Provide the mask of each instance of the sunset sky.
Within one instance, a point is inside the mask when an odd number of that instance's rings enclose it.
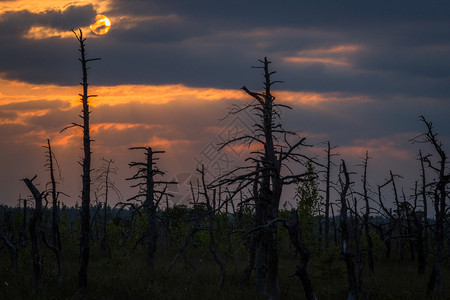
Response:
[[[250,68],[266,55],[272,62],[271,67],[277,71],[273,79],[285,81],[273,87],[278,102],[290,105],[293,109],[282,113],[284,128],[298,132],[314,147],[308,151],[322,160],[325,141],[330,140],[342,157],[348,161],[349,169],[356,172],[353,181],[360,182],[361,169],[358,165],[367,149],[371,157],[369,176],[372,185],[382,184],[390,170],[405,177],[400,182],[407,193],[419,175],[418,150],[431,151],[429,147],[408,141],[425,130],[417,117],[422,114],[433,123],[446,150],[450,147],[450,1],[385,0],[371,1],[300,0],[268,1],[206,1],[141,0],[81,1],[0,1],[0,149],[0,203],[16,205],[20,195],[25,198],[28,194],[22,178],[38,175],[36,182],[42,190],[50,179],[44,168],[46,139],[50,137],[63,179],[58,188],[70,196],[61,198],[68,206],[80,201],[81,187],[81,133],[76,128],[59,133],[69,123],[78,122],[81,109],[79,101],[81,71],[77,41],[70,29],[81,28],[86,36],[88,58],[101,57],[100,61],[91,62],[89,74],[90,93],[99,95],[92,102],[93,167],[99,169],[102,158],[114,159],[119,173],[112,178],[126,199],[134,193],[124,179],[134,174],[127,165],[131,161],[143,158],[143,152],[127,150],[134,146],[147,146],[166,151],[159,162],[169,178],[180,180],[180,191],[201,162],[212,169],[230,167],[244,157],[246,149],[227,149],[221,153],[215,153],[215,146],[236,130],[251,131],[252,117],[245,115],[220,121],[233,104],[244,104],[251,100],[240,88],[244,85],[253,90],[262,89],[261,70]],[[94,35],[88,27],[98,13],[111,19],[111,28],[106,35]],[[284,202],[292,198],[292,193],[286,190]]]

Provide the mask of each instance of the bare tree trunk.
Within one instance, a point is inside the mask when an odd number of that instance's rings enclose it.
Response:
[[[91,141],[90,134],[90,121],[89,98],[97,96],[88,94],[88,71],[87,63],[101,58],[88,59],[86,58],[85,39],[80,28],[79,33],[73,32],[80,45],[80,56],[79,61],[81,62],[82,70],[82,79],[83,93],[79,94],[81,98],[82,106],[82,116],[83,124],[73,123],[62,130],[63,131],[72,127],[78,127],[82,128],[83,134],[83,157],[81,165],[83,170],[82,177],[82,187],[80,219],[80,223],[81,227],[80,232],[80,251],[78,273],[78,284],[79,288],[84,289],[87,287],[87,279],[90,250],[90,201],[91,179],[90,175],[91,169],[91,149],[90,145]]]
[[[260,232],[256,232],[249,237],[245,245],[248,251],[249,259],[248,257],[248,262],[247,266],[244,271],[244,282],[248,283],[250,281],[250,277],[253,269],[255,265],[256,257],[256,253],[260,240]],[[255,176],[253,184],[253,194],[255,205],[256,213],[254,217],[254,223],[255,227],[261,225],[262,217],[259,216],[261,209],[261,204],[259,198],[259,172],[260,170],[259,163],[257,163]]]
[[[204,167],[202,164],[202,169],[198,170],[201,175],[201,179],[203,190],[203,194],[205,198],[206,202],[207,214],[208,224],[208,228],[210,240],[209,250],[213,256],[214,259],[219,266],[221,271],[221,277],[219,283],[219,288],[222,289],[225,283],[226,267],[225,262],[219,257],[215,238],[213,228],[213,216],[215,215],[216,191],[215,189],[214,192],[212,202],[208,194],[208,193],[205,181],[205,174]]]
[[[107,167],[106,171],[104,185],[105,183],[105,198],[103,214],[102,235],[102,237],[101,248],[104,253],[107,249],[107,208],[108,204],[109,184],[109,176],[112,160],[108,160],[110,161],[107,161]]]
[[[296,272],[292,275],[298,276],[303,286],[304,292],[306,299],[311,300],[315,300],[317,299],[314,293],[313,287],[307,269],[308,262],[310,257],[310,253],[308,249],[304,243],[303,243],[301,230],[300,225],[298,219],[298,213],[295,209],[291,211],[291,219],[288,225],[286,221],[284,224],[285,228],[287,229],[292,243],[301,257],[300,262],[297,266]]]
[[[369,156],[367,151],[366,154],[364,161],[364,166],[363,185],[363,189],[365,204],[365,213],[363,217],[364,221],[364,226],[366,241],[367,241],[368,261],[369,269],[370,269],[373,274],[374,272],[374,267],[373,248],[373,244],[372,239],[370,235],[369,219],[370,213],[370,209],[368,193],[367,184],[367,169]]]
[[[131,187],[139,187],[141,191],[139,194],[127,200],[130,201],[144,196],[143,208],[147,219],[147,230],[146,234],[148,235],[147,244],[147,266],[149,271],[153,270],[155,265],[155,257],[158,234],[158,221],[156,213],[158,205],[162,198],[168,194],[165,192],[168,184],[173,184],[177,182],[155,181],[154,176],[157,175],[164,175],[164,173],[154,166],[157,159],[152,155],[164,153],[164,151],[153,151],[151,147],[133,147],[129,150],[134,150],[138,149],[146,151],[146,162],[132,162],[128,165],[131,167],[138,167],[137,173],[132,177],[126,180],[142,180]],[[165,184],[166,188],[162,191],[157,191],[154,187],[158,184]],[[160,195],[157,198],[156,195]]]
[[[347,194],[350,184],[349,174],[348,174],[344,160],[342,160],[342,171],[346,180],[342,183],[342,188],[340,196],[341,208],[341,218],[340,223],[341,233],[342,253],[344,260],[346,263],[349,286],[348,300],[357,299],[357,283],[356,278],[355,267],[350,249],[350,245],[348,229],[347,216]]]
[[[23,209],[23,233],[21,236],[21,244],[24,246],[28,245],[27,244],[27,224],[27,199],[23,199],[24,204]]]
[[[424,242],[423,246],[424,248],[424,252],[425,266],[428,256],[428,205],[426,187],[426,177],[424,163],[424,158],[421,151],[419,151],[419,155],[421,164],[421,182],[422,180],[421,188],[421,192],[423,203],[424,214],[423,218],[424,228]]]
[[[433,132],[433,128],[432,123],[427,121],[422,115],[419,119],[426,125],[427,129],[426,133],[421,136],[425,136],[425,142],[431,144],[438,155],[438,159],[437,166],[433,165],[428,156],[422,159],[427,163],[429,168],[435,172],[438,176],[437,183],[433,184],[434,190],[435,225],[436,250],[432,273],[429,279],[427,290],[428,294],[433,293],[439,295],[442,293],[442,283],[441,264],[443,259],[444,243],[447,232],[446,221],[447,208],[446,203],[448,195],[447,192],[447,186],[450,182],[450,174],[446,173],[447,161],[446,162],[447,157],[442,147],[442,143],[437,140],[437,134]]]
[[[325,187],[325,226],[324,230],[325,230],[324,234],[325,238],[325,248],[326,250],[329,246],[329,242],[330,220],[330,189],[331,167],[331,157],[337,154],[332,154],[331,151],[336,147],[331,147],[330,142],[331,141],[327,141],[327,150],[326,148],[327,158],[326,175],[325,182],[326,186]]]
[[[277,107],[289,108],[288,106],[274,102],[275,98],[271,93],[271,86],[280,81],[272,81],[271,76],[277,72],[269,71],[270,61],[265,57],[261,62],[263,66],[255,68],[263,69],[264,75],[264,92],[253,92],[243,85],[242,89],[256,102],[228,113],[235,114],[247,109],[255,111],[261,122],[254,124],[255,132],[250,135],[246,135],[233,138],[223,143],[220,149],[240,141],[249,141],[249,145],[253,143],[260,145],[260,149],[252,153],[255,157],[248,158],[253,162],[259,162],[261,166],[261,171],[252,171],[240,176],[236,176],[236,171],[249,170],[249,168],[241,167],[219,178],[220,184],[234,184],[238,185],[236,193],[242,192],[242,189],[250,185],[253,181],[254,173],[262,173],[262,178],[259,203],[255,203],[258,211],[261,207],[261,213],[257,213],[259,221],[264,226],[260,228],[261,240],[257,254],[257,284],[258,294],[266,292],[269,299],[279,299],[280,293],[278,274],[278,248],[276,219],[277,221],[281,194],[283,185],[298,182],[307,174],[292,174],[284,176],[282,170],[285,160],[292,160],[301,164],[301,157],[305,158],[298,151],[305,139],[304,137],[294,144],[289,143],[287,137],[294,133],[283,130],[280,121],[280,117]],[[266,279],[265,290],[262,285],[264,275]],[[282,140],[286,142],[288,146],[278,143]],[[234,179],[223,179],[230,176]]]
[[[47,139],[48,145],[48,166],[50,173],[51,184],[52,202],[52,219],[51,232],[52,248],[54,251],[57,261],[57,277],[58,285],[62,285],[62,277],[61,254],[61,248],[62,248],[60,236],[59,225],[59,213],[58,196],[56,188],[56,181],[54,175],[53,153],[51,147],[50,141],[51,140]]]
[[[417,204],[418,193],[417,188],[417,180],[415,184],[414,204],[413,211],[412,210],[414,224],[415,228],[416,241],[417,255],[417,260],[418,274],[422,275],[425,274],[425,268],[426,262],[425,257],[423,233],[423,226],[421,218],[417,215],[417,210],[416,212]]]
[[[153,152],[150,146],[146,150],[147,161],[146,186],[146,197],[144,203],[144,209],[146,213],[147,217],[148,248],[147,255],[147,266],[149,270],[153,270],[155,263],[155,259],[157,236],[158,228],[157,224],[156,213],[156,206],[154,202],[154,191],[153,166]]]
[[[265,228],[257,233],[258,235],[259,244],[257,252],[256,265],[256,284],[257,294],[260,296],[264,296],[266,293],[267,258],[268,247],[267,242],[268,238],[266,237],[268,233]],[[268,174],[267,170],[263,170],[262,177],[261,186],[255,207],[256,210],[257,226],[262,226],[266,224],[268,220],[267,212],[270,199],[268,199],[267,195],[270,191],[269,190],[269,181]]]
[[[29,228],[31,241],[31,253],[33,264],[33,276],[32,283],[33,291],[39,290],[41,286],[42,264],[40,254],[40,248],[39,237],[38,233],[40,229],[41,218],[42,214],[42,202],[43,194],[39,192],[33,183],[33,181],[37,176],[31,179],[25,178],[23,180],[32,194],[35,200],[35,207],[34,212],[31,219]]]

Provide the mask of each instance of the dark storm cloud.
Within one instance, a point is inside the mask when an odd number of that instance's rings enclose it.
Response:
[[[8,12],[4,13],[0,18],[0,55],[4,58],[0,60],[0,72],[4,72],[7,79],[15,79],[35,83],[45,83],[72,84],[77,82],[76,69],[77,66],[76,55],[78,55],[76,39],[60,39],[56,37],[38,40],[24,38],[25,34],[33,27],[48,27],[63,31],[69,31],[80,27],[89,25],[92,18],[95,14],[92,5],[85,6],[71,6],[62,11],[54,11],[50,10],[39,13],[32,13],[28,11]]]
[[[93,63],[90,79],[93,84],[115,85],[121,83],[158,84],[181,83],[192,86],[208,86],[222,88],[237,88],[244,84],[254,86],[261,81],[250,69],[260,57],[269,56],[284,82],[283,89],[323,92],[335,91],[361,93],[389,98],[393,93],[420,96],[446,97],[450,92],[447,80],[450,76],[450,1],[347,1],[343,2],[331,1],[152,1],[134,0],[130,1],[114,1],[108,11],[101,12],[110,16],[113,21],[112,30],[104,37],[88,39],[88,55],[102,57],[102,61]],[[0,69],[7,77],[37,83],[73,84],[79,81],[79,70],[75,40],[53,38],[42,40],[23,39],[23,34],[33,25],[49,26],[62,29],[87,25],[91,17],[96,13],[92,6],[74,6],[62,11],[49,11],[37,14],[24,11],[4,14],[1,20],[3,47],[0,54],[11,59],[0,61]],[[319,61],[296,63],[286,61],[285,57],[295,57],[300,51],[332,48],[340,45],[353,45],[359,47],[357,51],[344,55],[348,66],[335,66]]]

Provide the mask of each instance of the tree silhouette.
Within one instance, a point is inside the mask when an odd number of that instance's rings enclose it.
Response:
[[[423,161],[427,163],[428,168],[437,174],[437,180],[431,184],[432,190],[435,213],[435,223],[434,230],[436,241],[436,249],[433,267],[428,283],[427,293],[442,294],[442,277],[441,264],[444,258],[444,243],[447,232],[446,225],[447,207],[446,202],[448,197],[447,186],[450,182],[450,174],[447,169],[447,157],[442,144],[437,137],[437,133],[434,132],[432,122],[427,121],[424,116],[420,116],[420,120],[426,125],[426,132],[423,134],[415,138],[414,141],[431,144],[438,156],[437,162],[432,162],[431,155],[423,157]]]
[[[255,100],[243,107],[233,108],[228,115],[234,115],[246,110],[251,110],[260,120],[253,125],[254,131],[253,135],[245,135],[233,137],[221,145],[220,150],[225,147],[244,143],[250,146],[254,144],[259,145],[259,150],[254,151],[248,159],[253,165],[239,167],[218,178],[214,185],[235,185],[233,194],[238,194],[254,183],[256,174],[259,181],[258,195],[254,199],[258,222],[257,227],[261,237],[257,253],[256,265],[257,273],[257,293],[262,294],[266,293],[270,299],[278,299],[280,294],[278,271],[278,259],[277,226],[279,206],[283,186],[300,181],[305,177],[305,173],[299,174],[291,171],[286,163],[289,161],[302,164],[306,157],[297,151],[304,145],[305,138],[301,138],[291,144],[290,138],[297,137],[296,133],[283,129],[281,122],[280,108],[291,108],[276,101],[271,91],[272,86],[282,81],[273,81],[271,77],[277,72],[269,70],[270,61],[266,57],[261,62],[262,66],[253,68],[262,69],[264,73],[264,92],[253,92],[243,85],[242,89]],[[258,280],[260,275],[267,280]],[[254,169],[258,163],[261,167]]]
[[[100,60],[100,58],[87,59],[85,45],[86,38],[83,38],[83,33],[81,29],[79,29],[79,34],[72,30],[79,43],[80,59],[82,70],[82,82],[80,83],[83,87],[83,91],[80,95],[82,104],[82,116],[83,124],[73,123],[62,130],[61,132],[69,128],[76,127],[82,128],[83,136],[83,154],[84,154],[81,165],[83,170],[82,177],[82,202],[80,214],[81,218],[80,249],[80,254],[78,276],[78,285],[81,289],[85,289],[87,286],[87,279],[90,249],[90,202],[91,180],[90,174],[91,172],[91,147],[90,126],[90,119],[89,98],[97,96],[88,94],[88,69],[87,64],[92,61]]]
[[[169,184],[174,184],[177,182],[159,181],[155,180],[154,176],[158,175],[162,177],[165,173],[156,166],[156,161],[159,159],[153,155],[157,154],[161,154],[166,151],[153,151],[151,147],[133,147],[129,150],[145,150],[146,160],[143,162],[132,162],[128,165],[131,167],[137,167],[137,171],[131,178],[127,178],[127,180],[136,180],[139,182],[131,186],[139,188],[139,193],[127,200],[130,201],[144,198],[143,204],[136,209],[143,208],[147,218],[147,232],[146,230],[148,248],[147,253],[147,266],[149,270],[153,270],[155,263],[155,256],[158,233],[158,222],[157,209],[161,200],[165,195],[172,196],[166,192],[167,186]],[[162,191],[155,189],[159,185],[163,185],[164,187]]]

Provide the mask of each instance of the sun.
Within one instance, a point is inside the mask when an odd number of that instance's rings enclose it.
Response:
[[[90,28],[94,34],[98,35],[102,35],[106,34],[110,30],[111,24],[110,19],[107,17],[103,15],[97,15],[95,18],[94,23],[90,25]]]

